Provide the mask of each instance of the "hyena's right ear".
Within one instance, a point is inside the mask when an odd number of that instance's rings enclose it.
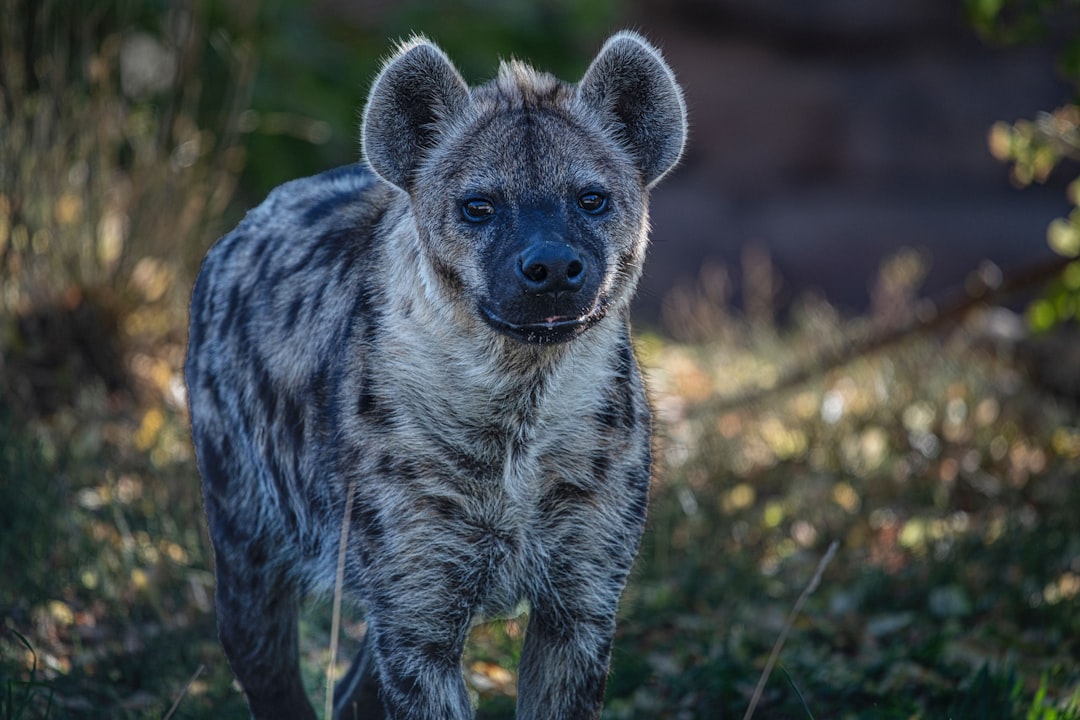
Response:
[[[402,44],[385,65],[373,84],[363,116],[361,128],[362,151],[370,167],[385,180],[406,191],[410,190],[415,171],[425,152],[435,145],[446,125],[464,113],[470,101],[469,90],[457,69],[440,49],[425,38],[418,36]]]
[[[615,33],[605,44],[587,70],[577,89],[577,97],[587,108],[606,118],[609,129],[636,161],[646,186],[653,186],[676,164],[682,153],[687,134],[686,105],[673,73],[657,49],[638,34],[630,31]]]

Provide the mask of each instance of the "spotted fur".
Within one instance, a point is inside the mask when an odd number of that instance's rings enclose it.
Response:
[[[367,635],[363,650],[335,692],[336,715],[347,718],[467,718],[473,716],[460,665],[469,626],[529,603],[530,613],[519,676],[518,717],[578,719],[600,715],[619,600],[643,530],[650,472],[650,413],[630,339],[627,312],[647,247],[647,192],[678,160],[686,134],[685,108],[673,75],[654,48],[632,32],[610,38],[577,86],[515,62],[505,63],[494,81],[470,90],[440,49],[420,37],[401,45],[373,84],[361,131],[366,162],[282,185],[210,250],[194,287],[186,371],[194,437],[216,563],[218,625],[224,648],[256,718],[315,718],[300,681],[297,653],[297,606],[306,593],[333,591],[342,530],[347,532],[343,590],[366,609]],[[350,488],[353,495],[349,527],[342,527]]]

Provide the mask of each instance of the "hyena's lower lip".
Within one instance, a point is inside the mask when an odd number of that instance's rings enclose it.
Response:
[[[592,312],[581,317],[555,316],[533,323],[514,323],[506,320],[487,307],[480,306],[482,315],[487,323],[497,331],[523,342],[535,344],[556,343],[568,341],[580,334],[604,317],[605,309],[602,304]]]

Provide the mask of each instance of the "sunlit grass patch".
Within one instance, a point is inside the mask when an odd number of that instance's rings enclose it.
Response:
[[[1071,517],[1080,497],[1074,478],[1080,468],[1070,440],[1080,419],[1072,402],[1050,396],[1031,384],[1014,356],[985,346],[963,326],[944,334],[921,335],[749,403],[730,405],[724,400],[764,386],[762,367],[795,367],[815,340],[814,331],[798,323],[779,333],[769,328],[766,343],[754,341],[755,328],[743,324],[727,332],[745,340],[736,349],[706,342],[678,346],[646,341],[661,423],[661,467],[642,556],[624,606],[627,616],[617,653],[609,714],[614,717],[739,717],[784,618],[829,542],[839,540],[843,546],[790,637],[756,716],[815,717],[991,717],[968,711],[989,682],[1008,688],[993,717],[1021,717],[1048,698],[1065,708],[1080,679],[1076,568],[1080,563],[1080,531]]]

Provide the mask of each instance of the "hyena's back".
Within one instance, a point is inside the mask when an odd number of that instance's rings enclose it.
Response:
[[[320,527],[327,520],[308,511],[328,508],[336,501],[327,485],[310,486],[312,451],[329,441],[325,410],[308,402],[314,396],[329,402],[334,384],[342,370],[331,361],[356,333],[363,333],[372,319],[372,267],[379,262],[376,238],[385,215],[387,191],[363,165],[353,165],[282,185],[214,246],[205,259],[193,293],[187,373],[192,405],[204,409],[192,418],[211,527],[229,529],[253,543],[273,547],[283,564],[295,549],[311,554],[321,553],[339,530]]]

